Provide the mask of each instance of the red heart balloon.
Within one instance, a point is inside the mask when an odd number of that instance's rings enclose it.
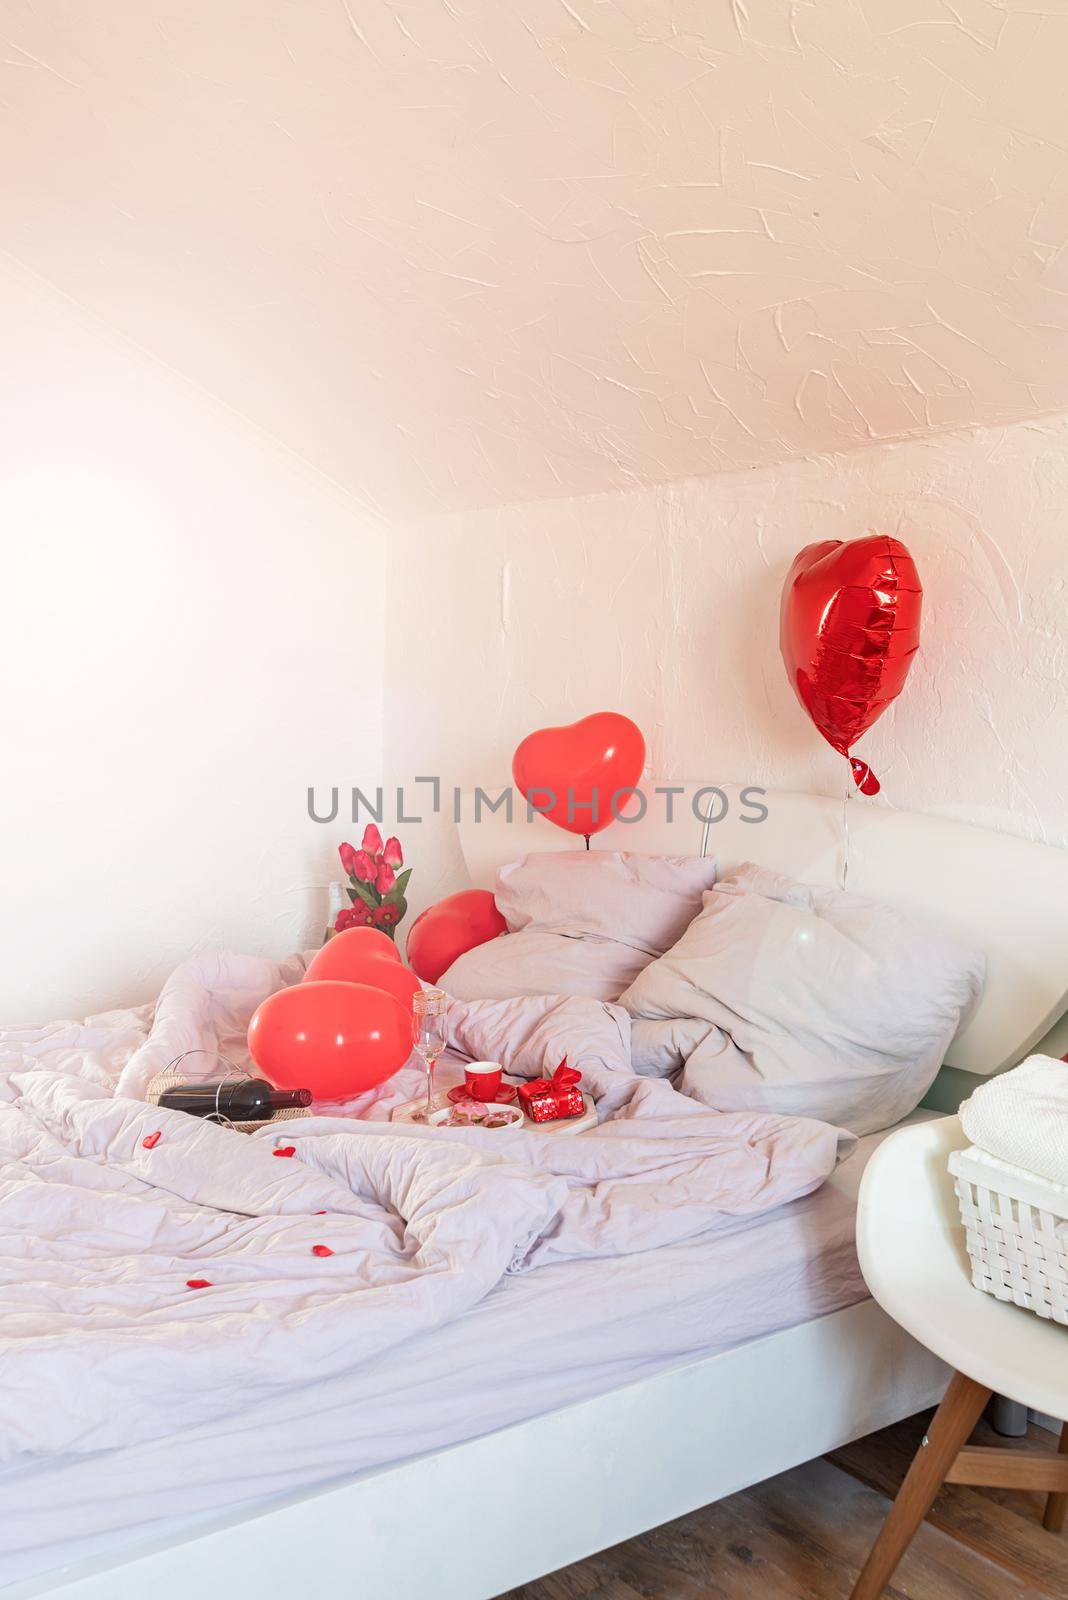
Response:
[[[277,1089],[307,1088],[317,1100],[344,1100],[376,1086],[403,1066],[412,1052],[412,1010],[384,990],[353,982],[326,980],[299,983],[275,992],[261,1003],[248,1025],[248,1050],[264,1078]],[[276,1152],[292,1155],[292,1146]]]
[[[351,935],[371,930],[356,928],[335,935],[313,957],[306,970],[304,982],[332,980],[368,985],[394,995],[410,1013],[414,994],[421,992],[418,978],[402,964],[399,954],[391,944],[391,954],[381,953],[359,942],[347,943]]]
[[[614,712],[599,712],[568,725],[542,729],[528,735],[515,750],[512,767],[515,784],[533,807],[562,829],[587,838],[608,826],[625,807],[627,794],[638,783],[645,760],[645,743],[640,730],[628,717]]]
[[[459,956],[471,949],[507,931],[507,924],[496,906],[492,893],[481,888],[456,892],[427,908],[412,924],[405,948],[412,968],[426,983],[435,984]]]
[[[351,955],[369,955],[380,956],[401,965],[401,956],[393,940],[381,930],[365,925],[346,929],[332,937],[318,954],[324,955],[327,950],[332,951],[331,962],[346,959]],[[324,971],[319,975],[324,978],[344,978],[345,974],[340,971]],[[339,955],[344,950],[345,958]]]
[[[798,699],[823,737],[838,753],[849,757],[855,781],[865,794],[878,793],[880,785],[866,763],[850,757],[851,748],[902,690],[919,641],[923,589],[912,556],[899,539],[874,535],[850,541],[825,541],[806,546],[793,561],[782,595],[780,638],[782,657]]]

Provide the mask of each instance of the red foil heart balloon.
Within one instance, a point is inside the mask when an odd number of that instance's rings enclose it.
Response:
[[[639,781],[645,759],[645,741],[635,722],[616,712],[599,712],[568,725],[537,730],[526,737],[515,750],[512,767],[515,784],[532,807],[564,830],[588,838],[609,825],[625,808],[629,793]]]
[[[851,749],[901,691],[919,643],[922,587],[915,564],[905,545],[892,536],[874,535],[850,541],[824,541],[806,546],[793,561],[782,595],[780,643],[784,663],[798,699],[823,737],[839,754],[849,757],[854,780],[865,795],[879,793],[879,782],[867,764],[850,756]]]

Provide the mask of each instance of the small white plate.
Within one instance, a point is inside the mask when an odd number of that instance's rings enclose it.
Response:
[[[451,1104],[433,1112],[429,1119],[429,1125],[435,1127],[459,1126],[464,1127],[485,1127],[487,1131],[506,1133],[522,1128],[525,1120],[523,1112],[518,1106],[491,1102],[464,1101],[455,1105]]]

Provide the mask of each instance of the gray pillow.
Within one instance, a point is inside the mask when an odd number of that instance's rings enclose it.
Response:
[[[748,863],[703,896],[703,910],[669,952],[646,967],[618,1001],[637,1019],[695,1018],[709,1024],[709,1032],[688,1058],[679,1087],[702,1102],[723,1110],[761,1110],[817,1118],[862,1135],[892,1125],[915,1108],[937,1074],[948,1045],[980,993],[986,959],[941,930],[898,910],[855,894],[804,886]]]

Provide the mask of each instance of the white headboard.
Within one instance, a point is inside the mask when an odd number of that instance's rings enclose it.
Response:
[[[665,796],[650,793],[647,814],[640,822],[615,822],[594,838],[593,848],[685,855],[707,853],[717,857],[723,873],[746,859],[813,885],[832,886],[844,887],[903,907],[955,931],[987,952],[988,974],[981,1003],[947,1052],[947,1065],[984,1076],[1020,1061],[1068,1009],[1068,852],[946,819],[896,811],[855,799],[845,801],[779,791],[747,791],[767,807],[767,818],[755,822],[756,799],[744,807],[738,786],[720,786],[729,804],[722,820],[706,822],[723,811],[723,801],[697,783],[685,783],[673,800],[673,820],[668,821]],[[518,795],[514,820],[485,811],[476,822],[474,794],[464,795],[460,839],[473,885],[492,889],[499,866],[525,852],[570,849],[568,835],[538,816],[528,823],[524,804]]]

